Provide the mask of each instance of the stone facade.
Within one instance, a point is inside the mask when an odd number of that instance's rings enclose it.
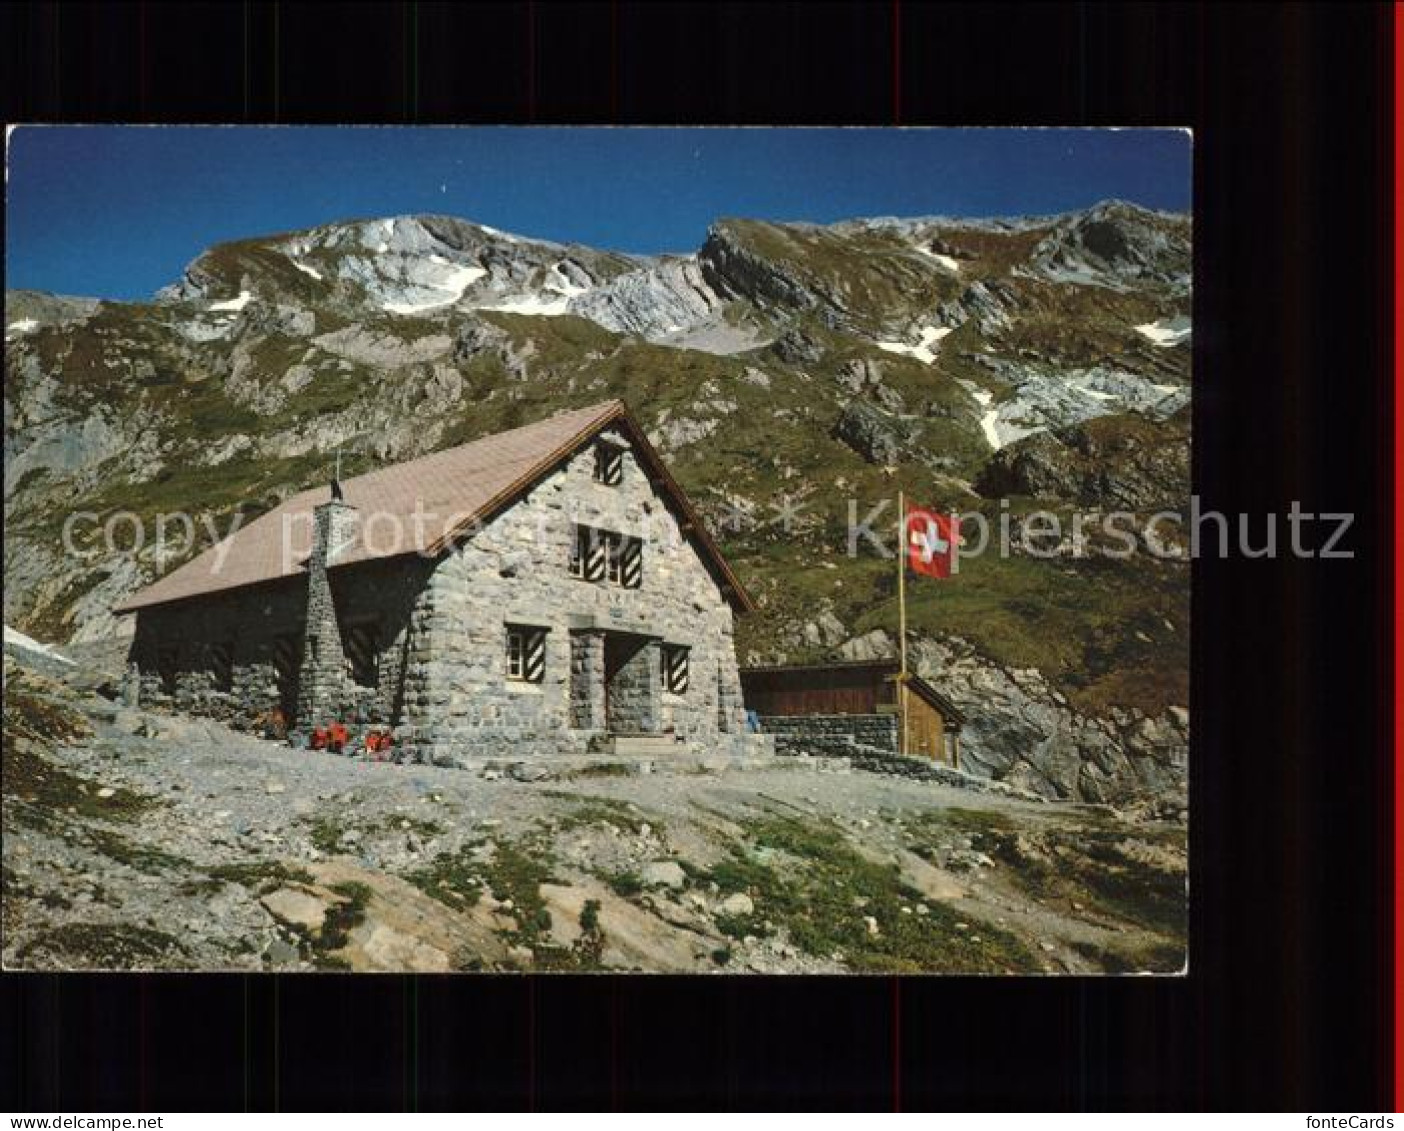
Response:
[[[744,736],[744,713],[733,641],[733,610],[620,432],[603,436],[626,450],[618,484],[594,480],[594,454],[588,447],[535,485],[527,495],[447,556],[429,578],[407,682],[405,738],[422,756],[447,764],[528,748],[560,754],[585,754],[609,734],[672,734],[695,753],[720,745],[721,735]],[[574,577],[568,568],[578,525],[640,539],[643,549],[638,587]],[[505,637],[510,627],[544,634],[545,670],[538,683],[508,679]],[[663,646],[688,649],[687,689],[679,694],[661,687],[660,656]]]
[[[617,483],[596,481],[594,445],[588,444],[455,547],[435,558],[410,554],[336,568],[336,552],[359,520],[354,508],[331,500],[316,511],[314,548],[305,576],[141,609],[131,653],[133,685],[140,700],[242,722],[281,704],[300,730],[335,719],[392,724],[398,757],[466,767],[490,759],[586,755],[612,736],[655,735],[692,754],[756,753],[757,737],[747,735],[733,640],[733,611],[718,579],[695,549],[621,428],[603,434],[624,452]],[[623,567],[589,580],[571,572],[581,526],[637,541],[638,555]]]

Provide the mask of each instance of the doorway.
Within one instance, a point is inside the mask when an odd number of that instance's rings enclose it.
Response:
[[[302,646],[301,633],[281,635],[275,639],[273,649],[273,666],[280,708],[285,718],[291,722],[296,716],[298,696]]]
[[[656,639],[637,635],[611,632],[604,635],[604,659],[605,722],[608,733],[622,735],[652,734],[659,732],[661,703],[658,668],[658,644]]]

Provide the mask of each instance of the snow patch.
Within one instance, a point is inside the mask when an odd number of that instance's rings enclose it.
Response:
[[[440,280],[424,282],[425,287],[449,297],[434,296],[420,302],[385,302],[382,308],[393,314],[409,315],[449,305],[461,299],[467,288],[487,275],[486,269],[478,266],[451,267]]]
[[[477,224],[478,229],[482,232],[488,235],[502,240],[509,243],[515,243],[520,242],[517,236],[483,224]]]
[[[567,314],[570,301],[569,297],[563,296],[556,299],[547,300],[538,295],[525,295],[514,297],[503,302],[481,308],[492,311],[538,316],[558,316]]]
[[[235,298],[218,302],[210,303],[208,309],[212,311],[227,312],[238,312],[246,307],[253,297],[251,292],[244,290]]]
[[[73,661],[62,655],[51,646],[39,642],[5,624],[3,628],[3,644],[11,645],[50,657],[60,662],[71,666]]]
[[[1032,431],[1007,423],[1001,428],[998,409],[992,409],[981,416],[980,425],[983,433],[992,448],[997,450]]]
[[[875,341],[875,345],[888,352],[902,354],[913,357],[927,364],[931,364],[935,358],[933,347],[951,332],[953,328],[928,326],[921,330],[919,342],[915,345],[897,341]]]
[[[979,422],[982,432],[990,446],[996,450],[1034,430],[1006,421],[1001,421],[1001,409],[993,407],[993,394],[988,390],[967,379],[958,379],[958,383],[969,392],[979,405],[987,410],[981,416]]]
[[[958,379],[958,383],[968,391],[981,406],[989,406],[993,400],[993,394],[988,390],[967,379]]]
[[[1133,328],[1156,345],[1163,347],[1171,347],[1189,338],[1191,334],[1190,319],[1183,317],[1163,319],[1156,322],[1138,325]]]
[[[995,406],[992,395],[965,379],[960,382],[985,409],[979,420],[982,433],[995,451],[1031,433],[1080,422],[1113,413],[1130,411],[1166,416],[1178,410],[1191,396],[1187,386],[1156,384],[1139,375],[1103,367],[1066,371],[1046,371],[1013,363],[989,361],[997,377],[1013,386],[1013,395]]]
[[[319,281],[323,281],[323,277],[320,272],[308,265],[294,259],[293,264],[296,269],[309,276]]]
[[[22,319],[8,324],[6,336],[7,338],[30,332],[37,328],[39,324],[35,319]]]
[[[570,313],[571,300],[590,292],[593,288],[573,281],[566,270],[563,262],[556,262],[548,271],[542,285],[545,293],[512,295],[499,302],[481,307],[486,310],[524,315],[549,317],[560,316]]]
[[[559,261],[551,268],[551,275],[545,283],[546,288],[560,294],[564,295],[568,298],[587,293],[592,288],[572,282],[563,265]]]
[[[954,274],[960,274],[960,263],[953,257],[933,251],[919,241],[912,245],[918,252],[934,261],[948,271]]]

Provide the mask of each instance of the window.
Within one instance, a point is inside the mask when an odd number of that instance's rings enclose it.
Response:
[[[570,575],[590,581],[605,581],[626,588],[640,587],[642,575],[642,539],[577,524],[572,542],[569,569]]]
[[[638,588],[641,582],[642,568],[641,539],[611,533],[609,546],[608,577],[611,582],[626,588]]]
[[[343,641],[348,675],[353,683],[359,686],[372,688],[378,686],[378,665],[377,626],[374,622],[349,625],[344,632]]]
[[[506,652],[507,676],[508,680],[539,684],[544,678],[546,629],[508,625],[506,636]]]
[[[594,481],[613,486],[622,482],[623,475],[624,451],[619,445],[602,440],[596,443],[594,451]]]
[[[274,640],[272,660],[280,707],[290,719],[295,715],[298,695],[298,684],[302,645],[302,634],[287,633],[279,636]]]
[[[157,672],[159,679],[162,693],[167,696],[175,696],[177,689],[177,680],[179,660],[179,652],[177,647],[172,646],[161,648],[157,657]]]
[[[227,640],[209,645],[209,666],[213,689],[218,692],[227,693],[233,691],[233,644]]]
[[[576,525],[572,542],[569,569],[570,575],[591,581],[603,580],[605,569],[606,548],[602,536],[602,532],[588,526]]]
[[[689,664],[690,650],[687,646],[663,644],[661,648],[660,675],[662,690],[677,695],[683,695],[688,691],[690,680]]]

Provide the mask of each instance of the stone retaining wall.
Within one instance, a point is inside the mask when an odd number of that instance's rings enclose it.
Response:
[[[850,747],[848,756],[853,767],[863,771],[892,774],[980,792],[997,794],[1037,802],[1045,802],[1046,798],[1001,782],[968,773],[939,762],[898,754],[891,750],[855,744]]]
[[[856,745],[897,754],[899,722],[897,715],[877,714],[842,715],[760,716],[761,732],[775,736],[777,753],[784,754],[804,753],[837,756],[853,755]]]

